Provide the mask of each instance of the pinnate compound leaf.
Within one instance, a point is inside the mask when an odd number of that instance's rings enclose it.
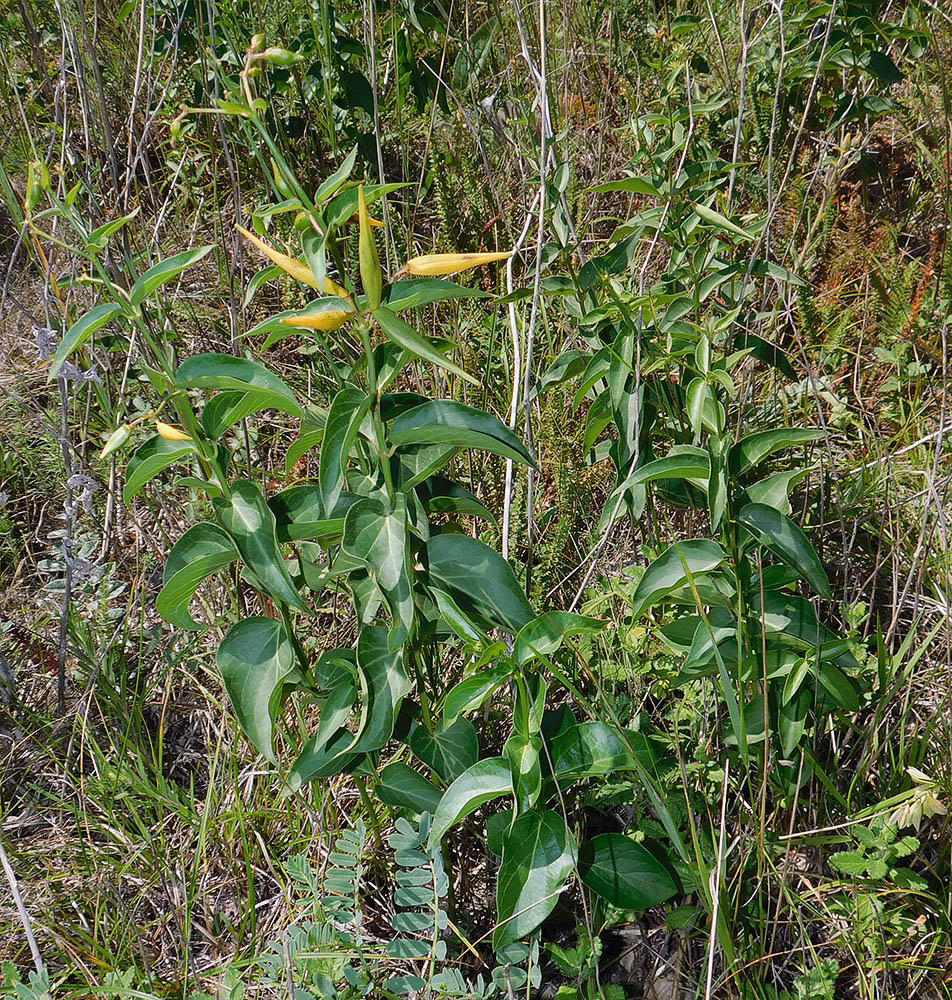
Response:
[[[716,569],[724,560],[724,553],[719,544],[711,539],[694,539],[681,542],[675,542],[668,546],[662,554],[647,567],[632,596],[633,610],[633,619],[637,620],[644,612],[696,575]]]
[[[390,441],[396,445],[415,444],[443,444],[461,448],[477,448],[526,464],[534,465],[530,455],[518,437],[497,417],[464,404],[448,400],[432,400],[399,415],[390,426]]]
[[[169,553],[163,571],[163,586],[156,599],[156,610],[166,621],[186,629],[200,629],[204,627],[192,619],[189,613],[189,602],[203,580],[239,558],[239,554],[232,540],[221,528],[209,523],[202,522],[194,525],[183,533]]]
[[[151,479],[168,466],[195,453],[195,446],[192,442],[178,441],[171,441],[156,434],[142,443],[131,456],[126,466],[123,493],[124,502],[128,504],[133,496]]]
[[[63,363],[91,337],[93,333],[122,312],[122,304],[115,302],[99,303],[89,310],[68,328],[57,348],[50,365],[49,380],[53,379],[58,375]]]
[[[661,903],[677,892],[677,885],[667,868],[644,846],[621,834],[608,833],[596,836],[582,846],[578,865],[580,880],[590,889],[618,908],[640,910]]]
[[[466,535],[444,533],[430,538],[426,547],[430,580],[435,586],[448,592],[459,604],[464,611],[471,609],[497,626],[516,633],[535,616],[510,564],[493,549],[478,540]]]
[[[274,722],[279,708],[284,681],[295,668],[295,659],[292,645],[280,620],[263,617],[252,617],[240,621],[230,629],[218,647],[217,664],[241,729],[256,748],[271,761],[275,760],[272,745]]]
[[[175,278],[190,266],[205,256],[214,248],[210,245],[182,252],[166,259],[149,268],[139,276],[130,290],[129,297],[132,306],[138,306],[145,298],[162,285]]]
[[[738,515],[738,522],[745,527],[758,542],[799,573],[817,593],[826,598],[831,598],[832,594],[827,575],[816,552],[804,533],[791,519],[770,506],[753,503],[743,507]]]
[[[533,811],[518,817],[503,838],[502,855],[497,882],[497,918],[499,922],[493,936],[493,946],[496,950],[527,935],[537,928],[555,907],[558,895],[575,866],[575,845],[562,816],[552,809],[541,813]]]
[[[281,410],[298,417],[303,417],[303,411],[293,392],[279,377],[257,362],[248,359],[220,353],[206,353],[187,358],[178,368],[174,377],[175,384],[181,388],[235,389],[255,392],[259,402],[266,400],[265,406]]]
[[[256,483],[246,480],[234,482],[229,496],[215,498],[212,502],[218,521],[234,542],[243,562],[259,584],[272,598],[309,613],[292,581],[277,541],[275,518]]]
[[[508,761],[503,757],[484,758],[471,766],[452,783],[443,795],[434,815],[427,846],[432,849],[452,826],[487,802],[499,796],[512,793],[512,778]]]

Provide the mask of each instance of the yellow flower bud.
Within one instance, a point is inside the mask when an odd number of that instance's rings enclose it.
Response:
[[[181,430],[169,424],[157,420],[155,423],[156,430],[161,437],[171,441],[187,441],[191,440],[190,436]]]
[[[511,256],[513,252],[476,252],[474,253],[440,254],[425,255],[412,258],[405,263],[404,271],[412,275],[445,275],[455,273],[484,264],[507,259]]]
[[[279,320],[284,324],[297,327],[303,327],[323,331],[332,331],[340,327],[352,314],[346,311],[338,310],[320,310],[312,313],[286,317]]]
[[[240,225],[235,225],[239,232],[250,242],[274,263],[287,273],[305,285],[348,300],[350,296],[346,289],[328,277],[325,277],[322,286],[319,286],[309,267],[281,252],[276,250],[252,233]]]

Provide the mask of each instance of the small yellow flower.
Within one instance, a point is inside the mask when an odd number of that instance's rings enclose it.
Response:
[[[413,275],[443,275],[452,274],[484,264],[507,259],[513,254],[509,252],[501,252],[442,254],[433,254],[420,256],[409,259],[404,266],[404,271]]]
[[[281,323],[292,326],[308,328],[323,331],[330,331],[338,329],[351,316],[350,312],[339,310],[322,310],[311,313],[281,318]]]
[[[251,232],[239,225],[235,226],[241,234],[276,265],[303,284],[315,289],[344,298],[349,298],[349,293],[340,285],[328,277],[324,278],[323,287],[319,285],[310,268],[285,254],[273,248]]]
[[[156,430],[161,437],[171,441],[187,441],[191,440],[190,436],[181,430],[169,424],[157,420],[155,423]]]

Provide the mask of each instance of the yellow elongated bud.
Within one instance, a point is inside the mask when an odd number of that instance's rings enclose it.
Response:
[[[360,228],[358,246],[359,268],[363,287],[370,309],[375,309],[380,305],[382,293],[382,273],[377,250],[370,224],[362,185],[358,189],[358,215]]]
[[[404,271],[412,275],[445,275],[455,273],[484,264],[508,259],[513,254],[509,252],[482,252],[447,254],[434,254],[418,256],[410,259],[404,265]]]
[[[169,424],[157,420],[155,423],[156,430],[159,435],[164,438],[171,441],[186,441],[191,440],[190,436],[183,431]]]
[[[328,277],[324,278],[323,286],[319,286],[309,267],[270,246],[254,234],[240,225],[235,226],[241,234],[276,265],[300,282],[312,288],[321,290],[326,294],[330,294],[349,299],[350,296],[346,289]]]
[[[346,311],[336,310],[323,310],[307,314],[282,318],[280,322],[289,326],[302,327],[323,331],[330,331],[338,329],[353,314]]]
[[[239,232],[276,265],[300,282],[317,290],[318,284],[314,276],[306,265],[273,248],[251,232],[239,225],[235,225]]]

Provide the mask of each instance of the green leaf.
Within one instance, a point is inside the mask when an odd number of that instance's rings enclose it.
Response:
[[[201,425],[210,439],[217,440],[229,429],[244,418],[256,412],[275,406],[273,394],[266,390],[241,391],[232,389],[217,393],[204,406],[201,416]],[[281,409],[286,409],[282,404]]]
[[[823,433],[820,429],[790,428],[760,431],[746,436],[740,440],[730,450],[730,465],[735,474],[740,475],[748,471],[776,451],[799,444],[811,442],[823,437]]]
[[[265,405],[303,418],[304,413],[293,392],[279,377],[257,362],[227,354],[215,353],[205,353],[186,359],[178,368],[173,379],[178,388],[192,388],[235,389],[246,391],[254,391],[259,402],[267,399]]]
[[[434,815],[428,841],[428,849],[434,848],[450,828],[485,803],[499,796],[512,793],[512,779],[508,762],[502,757],[484,758],[471,766],[451,784],[444,794]]]
[[[275,519],[257,484],[247,480],[232,483],[230,496],[215,498],[212,502],[218,521],[233,540],[245,565],[268,595],[306,613],[310,613],[294,586],[277,542]]]
[[[138,306],[143,300],[160,286],[176,277],[193,264],[204,257],[213,249],[212,244],[194,249],[182,252],[160,262],[146,270],[135,282],[130,290],[129,297],[132,306]]]
[[[494,549],[467,535],[443,533],[430,538],[426,546],[429,576],[435,586],[449,592],[464,610],[471,609],[497,626],[516,633],[534,617],[533,611],[510,565]]]
[[[693,207],[698,216],[707,223],[722,231],[729,233],[743,240],[754,240],[754,235],[736,225],[719,212],[697,202]]]
[[[499,923],[493,934],[493,948],[498,949],[527,935],[537,928],[555,907],[559,893],[575,866],[575,845],[562,816],[552,809],[542,813],[530,812],[518,817],[503,838],[502,855],[497,881],[497,919]]]
[[[462,286],[451,281],[437,277],[429,276],[395,281],[384,290],[383,304],[392,312],[415,308],[440,300],[467,298],[489,298],[492,294],[479,288]]]
[[[418,813],[434,813],[442,797],[441,790],[417,771],[402,762],[396,762],[388,765],[381,770],[375,789],[378,798],[387,805],[400,808],[409,808]],[[432,900],[432,889],[429,896]]]
[[[859,710],[859,702],[853,682],[840,670],[833,663],[825,662],[820,664],[819,671],[819,679],[821,684],[832,697],[836,704],[847,711],[854,712]]]
[[[587,192],[597,193],[619,191],[641,194],[657,197],[661,197],[661,192],[645,177],[629,177],[597,184],[588,188]]]
[[[388,604],[394,621],[394,642],[402,642],[408,634],[414,615],[407,537],[407,517],[406,500],[404,494],[397,494],[391,499],[392,507],[376,497],[361,498],[351,506],[345,517],[341,546],[343,551],[367,568]]]
[[[578,863],[579,875],[583,884],[615,906],[624,909],[642,910],[665,901],[677,892],[677,885],[669,872],[646,847],[621,834],[607,833],[596,836],[582,846]]]
[[[598,632],[607,625],[607,621],[567,612],[553,611],[540,615],[521,629],[515,640],[514,655],[517,663],[522,664],[536,656],[548,656],[558,650],[566,638],[576,635]]]
[[[828,599],[833,596],[825,570],[813,547],[802,530],[790,519],[772,507],[754,503],[743,507],[738,515],[738,522],[749,531],[758,542],[798,572],[818,594]]]
[[[457,718],[453,723],[440,726],[431,734],[422,726],[415,727],[409,736],[409,745],[412,752],[421,760],[434,770],[444,781],[452,782],[474,764],[478,758],[478,742],[476,732],[471,722],[464,718]]]
[[[636,766],[634,757],[617,733],[608,725],[599,721],[592,721],[577,724],[558,734],[551,742],[550,751],[553,777],[573,780],[579,778],[607,774],[618,769],[630,769]]]
[[[495,690],[512,676],[513,666],[508,660],[501,660],[495,664],[480,670],[456,684],[445,696],[443,708],[443,715],[445,722],[450,723],[463,713],[478,709]]]
[[[86,252],[98,253],[105,247],[108,237],[120,229],[128,222],[135,218],[139,211],[138,206],[130,213],[107,222],[93,230],[86,241],[85,248]]]
[[[354,387],[346,386],[335,394],[328,412],[324,429],[324,437],[319,459],[319,486],[326,511],[333,510],[344,486],[344,469],[351,450],[356,440],[360,426],[369,409],[370,400],[366,393]]]
[[[122,304],[117,302],[99,303],[89,310],[69,327],[59,344],[50,365],[49,380],[54,379],[58,375],[63,363],[91,337],[93,333],[122,312]]]
[[[380,626],[364,626],[360,632],[357,648],[357,670],[361,685],[362,708],[359,728],[350,753],[366,753],[380,749],[391,739],[400,704],[413,687],[405,671],[402,651],[391,649],[387,630]]]
[[[748,498],[752,502],[769,506],[786,515],[790,515],[789,491],[809,473],[810,469],[795,469],[788,471],[782,471],[769,475],[756,483],[749,485],[746,490]]]
[[[497,417],[464,404],[448,400],[432,400],[399,415],[390,426],[390,440],[395,444],[445,444],[463,448],[477,448],[530,465],[534,465],[530,455],[516,435]]]
[[[707,481],[710,473],[710,457],[706,451],[691,448],[692,450],[666,456],[647,463],[636,470],[629,476],[624,485],[628,487],[661,479],[686,479],[690,481]]]
[[[372,315],[388,338],[400,347],[417,357],[429,362],[466,380],[475,385],[480,385],[479,381],[453,362],[449,360],[422,335],[389,310],[382,306],[373,311]]]
[[[484,518],[495,525],[496,519],[492,512],[482,505],[476,497],[463,487],[441,476],[432,475],[416,486],[416,491],[428,513],[449,513],[466,515]]]
[[[352,494],[345,494],[340,497],[333,517],[326,517],[319,488],[312,485],[302,485],[289,488],[269,497],[268,504],[276,519],[276,538],[281,543],[293,541],[318,541],[325,547],[342,534],[346,509],[357,500]]]
[[[183,533],[169,553],[163,569],[163,586],[156,599],[156,610],[166,621],[186,629],[200,629],[204,627],[192,619],[188,611],[190,600],[204,579],[238,559],[239,554],[232,541],[225,532],[213,524],[203,522],[194,525]]]
[[[269,760],[275,761],[272,745],[274,722],[279,709],[284,680],[295,670],[295,659],[292,645],[280,621],[263,617],[252,617],[240,621],[230,629],[218,647],[216,661],[241,729],[257,749]]]
[[[720,566],[724,559],[723,549],[711,539],[694,539],[670,544],[661,555],[649,565],[632,595],[633,612],[632,617],[635,621],[648,609],[665,598],[670,593],[696,575],[708,572]]]
[[[195,453],[196,449],[194,443],[187,441],[170,441],[156,434],[141,444],[131,456],[126,466],[123,493],[124,502],[128,505],[132,497],[140,490],[143,485],[168,466]]]

